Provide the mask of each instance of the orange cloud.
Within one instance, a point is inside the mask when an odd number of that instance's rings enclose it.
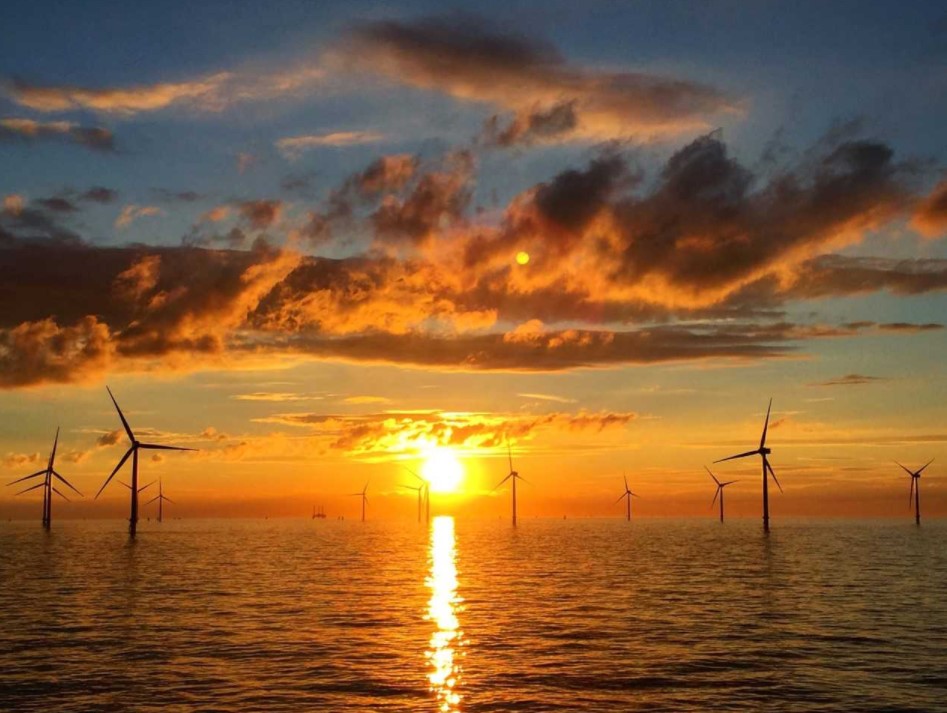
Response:
[[[66,121],[42,122],[25,118],[1,118],[0,123],[0,141],[12,141],[16,140],[28,142],[52,140],[75,144],[97,151],[109,152],[115,149],[113,132],[101,127],[85,127]]]
[[[305,135],[283,138],[276,141],[276,148],[288,159],[293,160],[299,158],[306,151],[320,147],[342,147],[377,142],[386,139],[383,134],[373,131],[341,131],[322,134]]]

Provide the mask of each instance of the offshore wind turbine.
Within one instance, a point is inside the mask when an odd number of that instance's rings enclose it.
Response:
[[[782,488],[769,462],[767,457],[772,451],[765,445],[772,402],[772,397],[769,402],[759,447],[757,449],[714,461],[716,463],[757,455],[761,455],[762,465],[763,526],[765,532],[769,532],[768,480],[767,471],[774,481],[782,493]]]
[[[68,502],[71,501],[55,487],[54,478],[62,482],[79,495],[83,495],[60,474],[54,468],[60,428],[57,429],[47,467],[34,473],[9,482],[8,486],[42,476],[43,480],[17,493],[19,495],[43,487],[43,504],[42,525],[48,531],[51,527],[51,514],[52,494],[54,493]]]
[[[159,480],[159,494],[144,504],[148,505],[156,501],[158,502],[158,513],[157,522],[161,523],[163,519],[163,502],[166,501],[170,503],[175,504],[173,500],[163,495],[162,484],[160,477]]]
[[[508,457],[510,470],[507,476],[500,481],[494,489],[494,491],[504,484],[507,480],[511,480],[512,500],[512,525],[516,528],[517,522],[517,511],[516,484],[517,480],[522,480],[528,482],[514,470],[513,465],[511,451],[508,439],[507,441]]]
[[[738,481],[735,480],[722,482],[718,480],[710,470],[705,465],[705,469],[716,484],[717,486],[714,497],[711,504],[712,509],[718,497],[720,502],[719,509],[719,514],[720,522],[724,523],[724,488],[729,485]]]
[[[350,493],[349,496],[361,496],[361,521],[365,523],[366,505],[368,500],[367,495],[367,489],[370,481],[367,481],[362,491],[357,493]]]
[[[626,476],[623,475],[625,492],[615,501],[615,505],[623,499],[627,499],[626,506],[626,518],[630,523],[632,514],[631,501],[631,497],[641,497],[631,491],[630,490]]]
[[[424,490],[424,486],[415,486],[403,484],[401,487],[412,490],[417,492],[417,515],[418,523],[422,522],[421,521],[422,503],[422,498]]]
[[[406,470],[422,483],[421,487],[423,490],[423,498],[425,505],[425,514],[426,522],[430,523],[430,482],[413,470],[404,465]],[[422,496],[421,491],[419,493],[419,500]]]
[[[138,489],[138,449],[157,450],[192,451],[197,449],[145,443],[138,441],[128,423],[109,388],[106,388],[117,411],[127,435],[131,441],[131,445],[95,496],[96,500],[101,493],[130,456],[132,457],[132,476],[129,488],[131,495],[129,526],[130,537],[136,536],[139,506],[139,494],[144,488]]]
[[[920,525],[919,490],[919,480],[923,471],[932,463],[934,459],[933,459],[916,471],[912,471],[903,465],[895,461],[911,478],[911,488],[909,496],[909,508],[913,498],[915,509],[915,521],[917,525]]]

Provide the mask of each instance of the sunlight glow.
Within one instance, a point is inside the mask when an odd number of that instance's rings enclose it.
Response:
[[[436,624],[436,630],[432,633],[429,650],[426,655],[432,670],[428,674],[431,691],[436,694],[440,711],[447,713],[460,710],[461,696],[458,691],[462,672],[459,660],[463,655],[463,634],[456,614],[462,610],[462,598],[457,595],[458,580],[457,575],[454,524],[453,516],[439,516],[433,520],[431,532],[431,571],[426,583],[432,594],[428,604],[428,619]]]
[[[425,455],[425,461],[422,467],[422,475],[430,484],[431,491],[437,493],[453,493],[457,491],[462,483],[464,472],[463,466],[456,454],[451,449],[442,447],[432,447]]]
[[[525,265],[529,262],[530,258],[529,254],[524,251],[519,251],[516,256],[516,262],[520,265]]]

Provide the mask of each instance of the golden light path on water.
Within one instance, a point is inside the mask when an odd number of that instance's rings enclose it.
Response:
[[[433,520],[431,532],[431,571],[426,583],[431,592],[428,608],[428,619],[435,623],[436,628],[431,637],[427,657],[430,668],[429,677],[431,691],[436,695],[440,710],[444,712],[459,711],[462,697],[459,690],[463,670],[458,660],[462,658],[463,636],[457,615],[462,609],[462,599],[457,593],[458,581],[457,577],[454,520],[451,516],[439,516]]]

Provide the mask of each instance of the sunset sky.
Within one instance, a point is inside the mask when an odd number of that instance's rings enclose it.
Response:
[[[908,518],[909,479],[893,460],[915,467],[936,458],[921,480],[922,510],[947,515],[947,13],[942,2],[482,3],[476,14],[443,2],[47,3],[5,2],[0,44],[0,469],[4,482],[44,467],[57,425],[62,427],[57,469],[88,497],[55,505],[59,517],[126,516],[127,491],[113,483],[95,503],[91,499],[128,445],[105,388],[107,383],[142,439],[200,449],[198,453],[142,454],[142,481],[162,476],[171,515],[307,515],[314,504],[354,519],[367,480],[370,517],[414,517],[410,468],[446,448],[465,468],[458,492],[434,496],[435,511],[506,518],[510,494],[492,489],[507,472],[505,437],[521,475],[520,516],[623,516],[621,474],[627,473],[640,515],[711,515],[712,482],[702,466],[758,444],[767,402],[772,396],[771,461],[786,493],[770,495],[773,516],[876,515]],[[741,481],[726,491],[729,514],[759,517],[759,463],[750,459],[714,466],[715,473]],[[1,488],[0,517],[39,517],[39,496]]]

